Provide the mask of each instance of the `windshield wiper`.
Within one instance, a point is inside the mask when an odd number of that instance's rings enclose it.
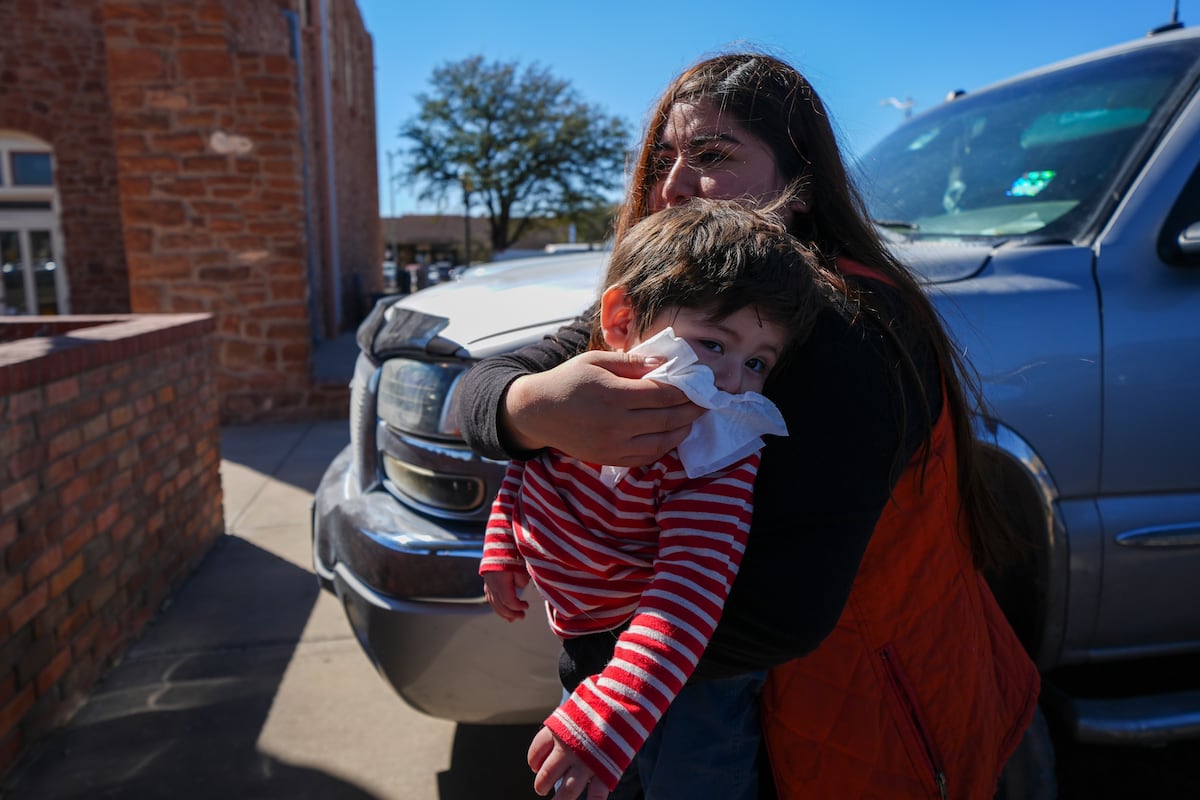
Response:
[[[873,222],[878,226],[890,229],[898,229],[916,231],[920,229],[918,224],[903,220],[883,219],[874,219]]]

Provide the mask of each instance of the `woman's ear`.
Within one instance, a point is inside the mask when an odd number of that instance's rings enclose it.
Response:
[[[782,193],[789,198],[785,204],[786,211],[793,215],[808,213],[811,209],[812,200],[811,181],[807,176],[803,176],[794,180],[788,184]]]
[[[620,352],[625,351],[635,344],[636,333],[632,306],[623,287],[614,285],[604,291],[601,297],[600,312],[600,323],[602,336],[609,349]]]
[[[811,209],[812,197],[812,192],[808,189],[791,192],[792,196],[787,205],[788,209],[795,213],[807,213]]]

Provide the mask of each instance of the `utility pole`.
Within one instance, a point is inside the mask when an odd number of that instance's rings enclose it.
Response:
[[[470,206],[470,197],[473,185],[469,170],[463,169],[460,173],[460,180],[463,192],[464,214],[464,230],[465,236],[464,267],[469,267],[471,262]]]
[[[387,231],[386,229],[387,250],[390,251],[394,260],[399,260],[398,248],[395,240],[395,201],[397,176],[394,171],[393,158],[398,155],[400,151],[386,151],[387,161],[387,182],[389,202]]]
[[[903,111],[905,120],[911,117],[913,108],[915,103],[912,97],[906,97],[903,101],[894,97],[890,97],[880,101],[880,106],[891,106]]]
[[[393,169],[393,158],[397,153],[389,151],[386,153],[388,164],[388,173],[387,178],[389,194],[389,217],[395,218],[395,210],[396,176]]]

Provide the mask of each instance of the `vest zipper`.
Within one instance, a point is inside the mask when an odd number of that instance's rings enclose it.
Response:
[[[888,645],[878,651],[890,683],[909,715],[909,720],[926,756],[940,800],[948,800],[948,783],[944,768],[936,749],[929,729],[922,716],[914,689],[901,668],[892,647]]]

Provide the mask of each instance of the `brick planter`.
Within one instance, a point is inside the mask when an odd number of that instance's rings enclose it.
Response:
[[[213,319],[205,314],[0,319],[0,642],[0,775],[35,741],[70,717],[96,682],[192,571],[223,530],[218,403],[214,378]]]

